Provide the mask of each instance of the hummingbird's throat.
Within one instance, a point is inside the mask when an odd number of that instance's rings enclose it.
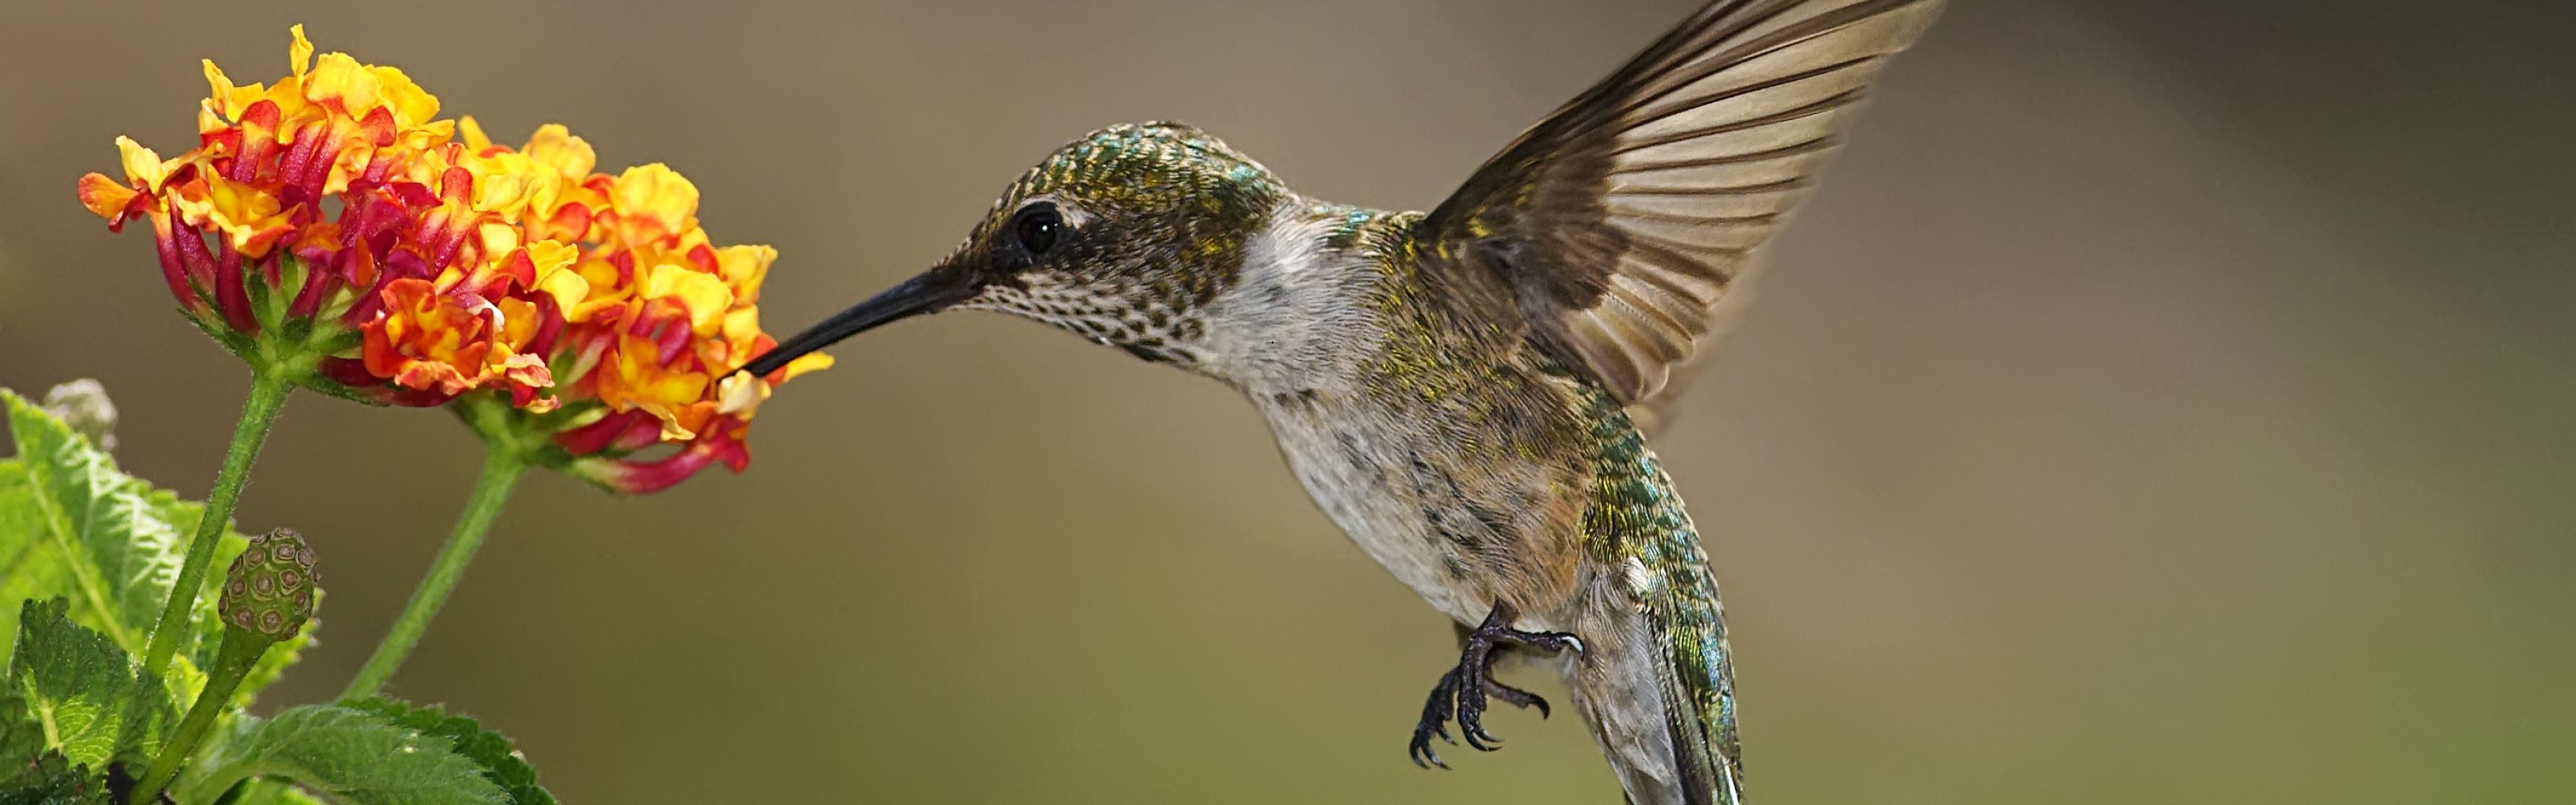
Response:
[[[1101,345],[1117,347],[1145,360],[1194,366],[1197,361],[1197,343],[1205,333],[1204,320],[1194,309],[1136,291],[1147,289],[1101,288],[1076,282],[1054,272],[1035,272],[1023,276],[1017,285],[993,285],[955,307],[1005,313],[1051,325]]]

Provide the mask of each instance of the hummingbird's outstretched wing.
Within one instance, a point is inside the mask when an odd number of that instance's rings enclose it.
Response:
[[[1579,366],[1627,405],[1652,407],[1673,371],[1711,335],[1714,306],[1800,199],[1888,58],[1916,40],[1934,18],[1941,0],[1717,0],[1520,137],[1424,219],[1417,235],[1422,247],[1462,270],[1491,270],[1509,288],[1538,345]]]

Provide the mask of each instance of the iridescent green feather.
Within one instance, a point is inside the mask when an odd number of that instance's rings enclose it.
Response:
[[[1731,662],[1718,590],[1696,531],[1669,477],[1619,402],[1607,393],[1585,384],[1593,444],[1594,479],[1583,528],[1588,558],[1604,567],[1620,568],[1622,584],[1644,615],[1662,652],[1658,676],[1683,775],[1703,775],[1716,803],[1732,802],[1729,794],[1742,788]]]

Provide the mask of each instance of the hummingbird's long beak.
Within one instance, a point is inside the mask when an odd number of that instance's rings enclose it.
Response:
[[[915,315],[935,312],[973,297],[979,290],[963,272],[935,269],[917,276],[849,308],[791,337],[744,366],[741,371],[756,377],[774,372],[794,359],[880,325]]]

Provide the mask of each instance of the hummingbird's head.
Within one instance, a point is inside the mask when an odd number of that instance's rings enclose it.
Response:
[[[744,368],[763,375],[798,356],[895,319],[952,308],[996,310],[1044,322],[1151,360],[1188,361],[1188,345],[1202,334],[1198,310],[1236,279],[1247,247],[1290,193],[1267,169],[1198,129],[1175,123],[1148,123],[1108,127],[1062,147],[1015,182],[956,250],[932,268],[787,340]]]

